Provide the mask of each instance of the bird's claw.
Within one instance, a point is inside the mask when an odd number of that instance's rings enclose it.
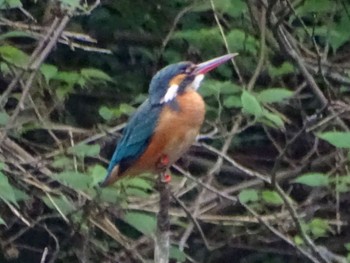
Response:
[[[161,156],[158,161],[157,166],[158,169],[161,170],[165,171],[165,170],[168,166],[170,162],[168,155],[164,154],[162,155]]]
[[[170,161],[169,162],[169,158],[168,155],[164,154],[160,157],[160,165],[164,166],[164,167],[168,166]]]
[[[172,178],[170,174],[166,173],[163,173],[161,178],[161,182],[164,183],[170,183]]]

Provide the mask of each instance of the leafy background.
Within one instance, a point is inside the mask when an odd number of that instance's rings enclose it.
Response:
[[[349,122],[349,42],[350,6],[346,0],[284,0],[140,1],[66,1],[0,0],[0,236],[0,262],[152,262],[158,200],[152,174],[121,180],[113,187],[102,189],[97,186],[106,173],[106,166],[128,118],[147,95],[148,84],[153,74],[163,66],[183,60],[199,62],[230,52],[239,52],[233,64],[228,63],[208,75],[200,90],[207,104],[206,120],[200,138],[191,149],[173,168],[172,190],[177,199],[171,205],[171,262],[348,262],[350,257],[349,201],[350,179],[348,164],[350,143]],[[58,33],[62,24],[62,35],[45,39],[52,27]],[[44,42],[44,49],[37,49]]]

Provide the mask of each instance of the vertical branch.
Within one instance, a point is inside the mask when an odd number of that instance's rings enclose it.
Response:
[[[169,259],[170,235],[169,229],[170,229],[169,211],[170,201],[170,194],[169,183],[164,181],[165,172],[160,172],[157,181],[157,185],[159,193],[159,211],[157,217],[157,228],[156,232],[155,243],[154,262],[159,263],[168,263]]]

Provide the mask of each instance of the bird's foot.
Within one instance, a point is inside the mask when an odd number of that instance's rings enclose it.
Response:
[[[165,171],[168,166],[170,162],[168,155],[164,154],[162,154],[157,163],[157,168],[158,170],[162,170]]]
[[[170,162],[169,158],[167,154],[162,154],[159,159],[157,164],[157,168],[160,173],[160,182],[163,183],[169,183],[171,180],[171,175],[166,172]]]
[[[164,183],[170,183],[172,178],[171,179],[171,175],[167,173],[163,173],[161,178],[161,182]]]
[[[160,165],[164,166],[164,167],[168,166],[170,161],[168,155],[164,154],[160,157]]]

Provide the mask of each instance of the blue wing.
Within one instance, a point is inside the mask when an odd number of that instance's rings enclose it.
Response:
[[[131,118],[128,123],[123,132],[122,138],[118,144],[109,164],[108,171],[105,181],[107,181],[113,169],[116,165],[120,165],[120,169],[124,171],[136,160],[139,158],[142,153],[146,150],[147,146],[157,124],[161,109],[161,105],[152,105],[147,99],[137,110]]]

